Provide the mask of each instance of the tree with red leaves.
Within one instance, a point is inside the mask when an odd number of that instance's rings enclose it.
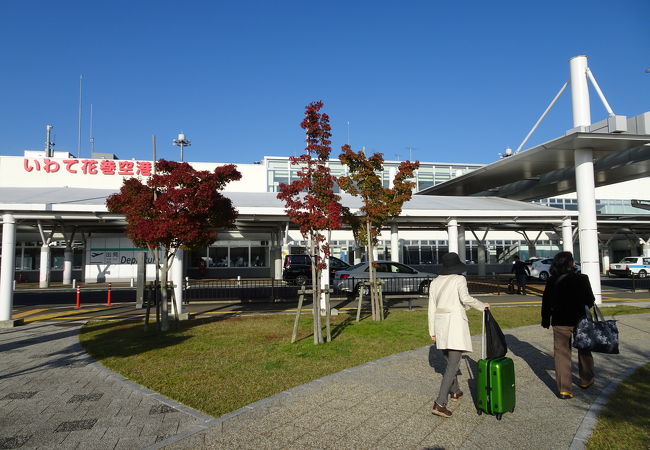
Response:
[[[166,286],[171,262],[179,248],[189,249],[207,245],[215,240],[217,230],[232,224],[237,216],[237,212],[229,199],[220,193],[229,182],[240,179],[241,175],[234,165],[226,165],[215,168],[213,172],[196,170],[187,163],[174,162],[161,159],[155,163],[155,171],[145,184],[138,178],[125,179],[119,193],[110,196],[106,202],[109,212],[123,214],[127,222],[126,234],[135,245],[147,248],[157,256],[159,248],[163,250],[162,269],[156,259],[157,270],[160,270],[162,286]],[[162,289],[162,309],[161,328],[164,332],[169,329],[168,312],[168,302],[166,289]]]
[[[363,204],[358,215],[345,211],[345,221],[352,227],[356,241],[367,244],[367,259],[369,263],[370,287],[372,314],[374,320],[383,320],[383,306],[379,301],[379,286],[376,280],[376,274],[373,257],[373,249],[382,228],[388,221],[399,216],[406,201],[410,200],[415,183],[408,181],[419,167],[419,162],[404,161],[400,163],[391,188],[384,187],[380,175],[383,171],[384,160],[382,154],[376,153],[367,158],[363,149],[357,153],[353,152],[349,145],[344,145],[339,159],[348,169],[348,175],[339,177],[337,181],[342,190],[352,195],[361,197]]]
[[[300,167],[298,178],[289,184],[281,184],[277,197],[284,201],[286,213],[292,222],[298,226],[303,237],[309,242],[312,267],[314,344],[323,343],[320,316],[321,277],[328,264],[330,249],[323,231],[337,229],[342,225],[340,197],[334,192],[335,180],[327,165],[331,151],[331,129],[328,115],[320,112],[323,102],[311,102],[305,109],[305,116],[301,124],[306,133],[306,144],[305,153],[298,157],[290,157],[291,164]]]

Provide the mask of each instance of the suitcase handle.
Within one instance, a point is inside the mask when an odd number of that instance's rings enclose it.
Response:
[[[486,347],[485,326],[485,309],[483,309],[482,312],[482,323],[481,344],[481,359],[486,359],[486,351],[485,347]]]

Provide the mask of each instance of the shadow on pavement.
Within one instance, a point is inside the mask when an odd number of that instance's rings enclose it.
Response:
[[[554,371],[554,357],[544,352],[527,342],[523,341],[512,335],[506,335],[506,339],[508,348],[512,353],[525,361],[529,366],[535,375],[555,394],[556,384],[555,379],[548,373]]]

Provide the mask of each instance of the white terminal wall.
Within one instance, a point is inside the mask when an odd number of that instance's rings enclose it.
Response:
[[[25,170],[24,165],[25,158],[31,161],[38,159],[42,162],[44,158],[34,156],[40,152],[33,152],[30,157],[0,156],[0,186],[33,187],[77,187],[101,189],[119,189],[127,176],[98,174],[94,175],[80,173],[72,174],[64,170],[62,161],[67,158],[63,157],[50,159],[58,162],[63,167],[56,173],[47,173],[42,170],[29,172]],[[650,178],[643,178],[596,188],[596,199],[650,199]],[[228,184],[224,192],[266,192],[267,186],[267,173],[265,164],[236,164],[237,169],[242,173],[242,179]],[[207,170],[212,171],[216,167],[225,165],[228,163],[190,162],[196,170]],[[566,198],[576,198],[576,194],[565,194],[557,197]],[[117,163],[121,161],[136,161],[134,160],[113,160]]]
[[[28,157],[2,156],[0,160],[0,186],[9,187],[64,187],[62,186],[101,189],[119,189],[122,185],[124,179],[133,177],[115,174],[111,175],[106,175],[102,173],[92,174],[82,174],[80,168],[80,163],[73,166],[77,173],[70,173],[66,170],[63,161],[69,158],[49,158],[58,163],[60,167],[57,172],[47,173],[42,168],[44,157]],[[242,179],[228,184],[225,190],[229,192],[266,192],[266,173],[264,165],[254,164],[237,164],[237,168],[242,174]],[[217,167],[226,165],[226,163],[206,163],[200,162],[190,164],[198,170],[213,170]],[[117,165],[121,161],[138,162],[135,160],[113,160]],[[35,166],[35,159],[42,166],[38,171]],[[25,170],[25,159],[32,171]],[[142,180],[148,177],[139,176]]]

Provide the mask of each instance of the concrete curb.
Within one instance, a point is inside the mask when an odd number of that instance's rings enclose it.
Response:
[[[586,444],[596,425],[598,416],[610,397],[621,383],[639,369],[650,361],[640,361],[637,366],[629,368],[618,377],[610,382],[601,392],[597,399],[592,403],[575,435],[569,450],[582,450],[586,448]]]

